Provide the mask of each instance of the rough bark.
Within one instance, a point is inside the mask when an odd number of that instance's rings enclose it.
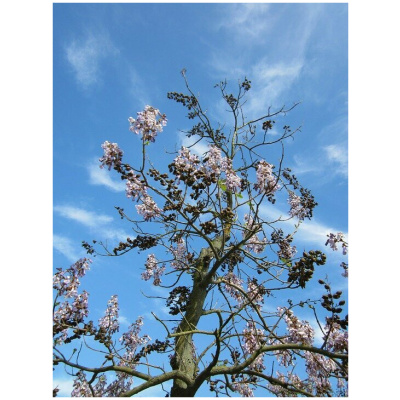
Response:
[[[177,333],[186,332],[195,330],[200,319],[203,313],[203,306],[208,293],[208,288],[210,280],[208,273],[210,264],[215,255],[211,247],[201,249],[200,254],[195,263],[196,272],[193,273],[193,287],[187,303],[187,308],[182,320],[177,329]],[[171,366],[187,375],[190,379],[194,380],[197,374],[197,369],[192,338],[192,334],[188,334],[178,336],[175,341],[175,356],[171,362]],[[175,379],[171,391],[171,397],[193,397],[198,389],[198,384],[194,384],[190,386],[185,382],[179,379]],[[219,236],[212,241],[212,247],[219,252],[223,249],[224,242],[228,239],[226,234]]]

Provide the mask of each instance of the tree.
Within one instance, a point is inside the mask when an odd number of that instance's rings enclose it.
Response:
[[[193,145],[179,150],[166,171],[159,171],[147,156],[147,151],[167,123],[167,118],[158,109],[148,106],[135,118],[129,118],[130,130],[141,137],[140,166],[123,162],[123,152],[116,143],[104,142],[101,167],[115,170],[126,183],[126,195],[134,201],[139,219],[117,206],[119,216],[131,224],[136,234],[112,249],[101,242],[83,243],[88,254],[118,257],[134,249],[147,253],[147,259],[141,277],[164,289],[166,304],[175,320],[164,320],[153,313],[166,335],[154,341],[141,333],[142,319],[138,318],[122,336],[118,334],[118,296],[112,296],[103,317],[96,326],[88,317],[88,292],[78,292],[80,281],[92,261],[84,257],[66,270],[58,269],[54,276],[54,364],[68,366],[75,378],[72,396],[133,396],[150,387],[172,381],[171,397],[193,397],[201,386],[207,384],[216,395],[252,396],[255,388],[260,387],[277,396],[323,396],[346,395],[348,375],[347,316],[342,316],[345,302],[340,291],[333,291],[327,278],[319,281],[327,293],[318,299],[308,299],[306,289],[314,279],[315,268],[326,263],[326,255],[317,249],[298,254],[293,242],[303,220],[312,218],[317,203],[309,190],[303,187],[289,169],[283,167],[285,142],[300,130],[284,125],[280,135],[271,135],[277,120],[298,105],[267,112],[258,118],[246,119],[244,110],[246,93],[251,89],[251,80],[239,81],[236,95],[229,93],[226,81],[215,85],[227,105],[233,121],[231,129],[220,125],[215,128],[188,83],[186,73],[182,72],[188,94],[168,92],[168,98],[182,104],[195,124],[186,134],[194,139]],[[96,350],[105,356],[98,367],[87,366],[79,357],[79,351],[68,356],[64,353],[68,343],[81,341],[90,337],[97,345]],[[324,342],[317,346],[314,341],[315,332],[309,321],[300,320],[295,314],[299,307],[308,307],[316,317]],[[275,208],[276,200],[283,200],[289,205],[288,217],[267,218],[264,207]],[[339,243],[346,255],[347,245],[341,232],[329,234],[326,244],[336,251]],[[260,156],[273,144],[281,147],[276,165]],[[274,311],[263,309],[264,299],[280,299],[282,305]],[[297,222],[291,232],[283,232],[282,223],[292,219]],[[200,143],[207,146],[207,151],[200,157],[191,148]],[[168,368],[159,362],[160,357],[167,357]],[[302,300],[287,300],[288,293]],[[114,379],[108,384],[107,375],[111,373]],[[342,263],[345,277],[348,264]]]

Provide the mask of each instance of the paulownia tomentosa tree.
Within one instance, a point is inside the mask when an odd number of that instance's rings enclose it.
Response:
[[[293,242],[295,233],[304,219],[311,219],[316,202],[310,191],[303,187],[289,169],[283,167],[284,143],[297,132],[284,125],[280,135],[270,134],[277,129],[275,120],[292,109],[269,110],[259,118],[247,120],[244,111],[245,96],[252,86],[247,77],[239,83],[236,95],[228,93],[226,81],[217,85],[232,117],[232,126],[213,126],[182,72],[188,94],[172,92],[167,97],[185,106],[194,125],[186,134],[196,143],[206,144],[208,151],[199,156],[189,147],[180,149],[166,171],[159,171],[148,158],[146,152],[168,121],[158,109],[148,106],[134,119],[129,117],[130,129],[142,138],[138,166],[123,162],[123,153],[116,143],[104,142],[101,166],[116,170],[126,183],[126,194],[136,203],[136,213],[116,207],[121,217],[129,221],[136,234],[111,250],[101,242],[82,243],[89,254],[120,256],[134,249],[148,253],[141,277],[166,290],[165,300],[173,319],[164,320],[154,311],[153,315],[166,334],[153,342],[148,336],[140,334],[142,318],[133,323],[127,332],[118,336],[118,299],[116,295],[110,299],[106,312],[96,325],[88,319],[88,293],[77,290],[91,260],[85,257],[66,270],[58,269],[54,277],[54,364],[67,366],[75,377],[72,396],[133,396],[149,388],[172,380],[172,389],[166,396],[193,397],[203,384],[217,395],[253,396],[254,388],[263,388],[262,395],[273,394],[280,396],[319,396],[346,395],[348,378],[347,315],[342,317],[344,303],[340,291],[333,291],[326,279],[318,281],[327,292],[319,299],[287,300],[288,294],[307,295],[306,287],[313,280],[314,268],[325,264],[326,256],[320,251],[297,252]],[[98,367],[85,365],[78,353],[67,356],[62,344],[85,341],[90,337],[98,346],[94,349],[105,357]],[[322,344],[315,345],[315,332],[310,323],[296,318],[296,308],[308,306],[314,314],[323,338]],[[277,199],[284,197],[288,206],[288,217],[267,218]],[[277,166],[264,159],[265,149],[277,144],[280,148]],[[335,250],[340,242],[345,255],[347,246],[342,234],[329,234],[327,242]],[[281,300],[282,305],[273,311],[263,303],[273,298]],[[282,221],[295,220],[290,232],[284,232]],[[163,363],[158,362],[163,355],[169,358]],[[348,264],[342,263],[346,276]],[[110,373],[113,381],[107,382]]]

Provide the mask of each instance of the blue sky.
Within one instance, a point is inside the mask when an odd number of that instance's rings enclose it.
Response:
[[[113,243],[132,235],[129,225],[120,220],[114,206],[133,209],[134,203],[124,197],[124,186],[117,176],[99,168],[98,158],[102,155],[101,144],[106,140],[118,143],[124,151],[126,160],[134,160],[139,154],[139,140],[129,130],[128,118],[149,103],[168,115],[168,124],[152,149],[154,158],[164,163],[170,162],[163,150],[172,151],[188,141],[178,130],[191,128],[183,109],[165,97],[168,91],[185,91],[180,71],[186,67],[189,82],[215,121],[225,122],[226,115],[213,85],[225,78],[234,85],[246,76],[253,82],[246,110],[249,117],[258,116],[270,106],[278,108],[302,101],[282,122],[301,129],[294,142],[287,143],[285,157],[286,166],[290,167],[303,185],[310,189],[319,203],[313,221],[304,223],[296,242],[298,249],[322,248],[326,250],[331,259],[324,273],[336,270],[331,279],[338,289],[347,289],[347,282],[340,278],[340,256],[323,247],[328,232],[348,232],[348,19],[347,4],[55,4],[53,18],[53,225],[54,267],[67,267],[78,258],[85,255],[80,242],[96,239]],[[158,328],[148,312],[150,308],[166,315],[165,305],[159,300],[146,300],[139,291],[157,295],[156,290],[140,278],[146,254],[133,254],[120,258],[95,258],[91,270],[82,285],[90,294],[91,316],[95,321],[102,316],[110,295],[119,294],[122,329],[142,314],[145,318],[144,331],[152,335]],[[71,386],[62,371],[56,371],[55,380],[63,391]],[[285,213],[284,205],[273,212]],[[153,391],[147,395],[158,395]]]
[[[218,46],[212,41],[205,58],[188,64],[193,58],[169,46],[169,55],[159,58],[161,41],[140,43],[138,39],[143,31],[144,19],[131,14],[120,17],[112,36],[103,11],[103,19],[94,11],[90,15],[72,12],[64,23],[64,36],[53,37],[53,1],[37,1],[1,2],[2,53],[1,84],[3,141],[5,149],[2,173],[3,193],[2,199],[4,224],[2,281],[4,295],[3,320],[10,329],[3,329],[0,334],[2,341],[13,345],[3,347],[3,354],[7,359],[6,386],[2,391],[14,398],[16,388],[21,387],[21,361],[29,367],[29,374],[23,374],[23,387],[35,389],[17,393],[20,398],[30,398],[33,392],[47,393],[52,384],[52,372],[50,368],[51,318],[47,311],[52,303],[51,280],[53,232],[52,220],[53,190],[53,151],[54,155],[54,206],[75,206],[114,218],[110,207],[86,195],[96,189],[95,184],[88,189],[90,175],[86,169],[91,157],[98,158],[101,140],[126,138],[128,146],[132,139],[127,130],[127,117],[138,111],[138,97],[158,104],[168,90],[177,90],[182,64],[188,69],[194,85],[200,76],[208,79],[195,88],[202,93],[225,74],[248,63],[245,73],[254,81],[254,74],[247,72],[268,55],[291,66],[293,50],[304,51],[296,36],[290,54],[281,37],[301,24],[279,24],[276,19],[267,18],[269,24],[275,23],[272,38],[280,34],[279,40],[264,42],[247,38],[258,30],[242,24],[236,35]],[[350,278],[351,335],[358,340],[352,340],[351,387],[350,399],[393,398],[392,385],[365,385],[366,377],[374,376],[375,382],[395,382],[397,378],[396,346],[389,345],[393,332],[393,310],[398,301],[399,270],[396,258],[398,217],[397,171],[398,165],[397,125],[400,60],[397,53],[400,27],[394,1],[349,0],[350,31],[349,128],[350,150],[350,263],[352,267]],[[111,60],[117,59],[116,54],[93,53],[93,63],[97,84],[79,83],[73,68],[67,60],[66,50],[75,40],[77,44],[86,42],[91,32],[105,33],[112,44],[122,50],[114,34],[118,28],[123,35],[128,31],[131,57],[127,69],[132,66],[133,78],[127,73],[112,82],[108,70],[117,75]],[[94,235],[86,227],[54,213],[55,225],[54,234],[64,239],[64,254],[54,251],[54,266],[68,267],[72,256],[80,256],[80,238]],[[304,100],[299,113],[292,117],[303,124],[303,138],[318,113],[313,112],[303,93],[295,91],[283,101]],[[200,30],[201,34],[192,36],[196,57],[200,40],[214,29],[214,39],[229,32],[215,23],[216,16],[209,12]],[[83,146],[80,158],[74,156],[79,149],[73,134],[93,135],[93,144]],[[323,190],[315,193],[340,210],[341,202]],[[100,92],[114,87],[118,94],[94,104]],[[146,22],[153,30],[162,25],[164,15],[157,19],[148,13]],[[323,79],[307,84],[302,74],[301,84],[304,88],[315,93]],[[327,119],[320,126],[331,127],[330,137],[335,137],[334,117],[326,111]],[[152,50],[152,62],[134,50],[145,44]],[[391,351],[364,351],[374,343],[383,341]],[[60,168],[61,139],[70,153],[64,159],[66,170]],[[331,211],[316,221],[323,226],[340,227],[324,218],[334,218]],[[313,30],[307,48],[327,37]],[[327,70],[308,58],[308,68],[323,74]],[[102,116],[106,117],[112,104],[119,115],[96,122]],[[72,181],[82,181],[79,190],[68,196]],[[218,59],[232,62],[225,71],[217,68]],[[153,83],[167,80],[172,86],[161,90]],[[320,174],[318,179],[309,174],[313,190],[325,175]],[[184,126],[174,109],[174,122],[169,127]],[[56,86],[62,70],[63,91],[53,92]],[[173,62],[177,64],[165,79],[164,68]],[[320,149],[334,143],[317,141],[316,129],[313,134]],[[152,72],[149,66],[160,69],[160,74],[144,77]],[[247,47],[239,43],[239,31],[247,40]],[[326,16],[319,25],[333,28]],[[100,273],[98,258],[95,271],[87,282]],[[223,46],[226,50],[223,56],[212,58]],[[167,102],[158,106],[171,111],[171,104]],[[106,303],[100,298],[97,308],[103,310]],[[330,158],[320,157],[317,165],[326,163]],[[326,79],[325,83],[334,86],[334,79]],[[115,192],[117,202],[121,201],[121,193]],[[114,278],[122,271],[116,267]],[[191,32],[181,30],[181,37]],[[242,58],[237,45],[245,52]],[[370,370],[372,365],[385,366]],[[101,190],[100,199],[108,192]],[[66,229],[59,227],[63,219]],[[324,203],[319,197],[321,211]],[[53,66],[53,52],[57,63]],[[295,147],[299,149],[299,135]],[[177,29],[178,22],[169,30]],[[296,88],[293,82],[288,90]],[[75,171],[71,166],[75,160]],[[335,213],[343,217],[342,211]]]

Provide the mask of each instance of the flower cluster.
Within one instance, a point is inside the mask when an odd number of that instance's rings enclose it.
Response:
[[[245,356],[247,357],[251,355],[261,347],[264,342],[265,337],[265,333],[263,329],[256,328],[254,322],[250,321],[246,323],[248,327],[243,330],[243,336],[244,348]],[[260,354],[251,364],[249,367],[252,369],[259,371],[264,371],[265,367],[263,363],[263,354]]]
[[[125,333],[122,336],[119,340],[125,349],[125,353],[123,357],[124,363],[128,366],[132,366],[132,364],[135,360],[135,354],[138,346],[147,344],[151,339],[147,334],[141,337],[139,336],[141,329],[143,325],[143,320],[140,316],[129,328],[129,330]]]
[[[313,214],[313,210],[317,204],[314,199],[309,190],[300,187],[301,196],[296,195],[293,191],[289,191],[289,197],[288,202],[290,205],[290,209],[289,213],[291,217],[296,217],[300,220],[304,220],[306,218],[311,219]]]
[[[334,322],[325,326],[326,336],[325,334],[324,340],[326,340],[326,348],[328,351],[340,353],[347,352],[348,350],[348,332],[340,329],[340,325]]]
[[[312,353],[305,350],[304,354],[306,362],[306,371],[308,375],[309,382],[312,384],[315,389],[317,396],[321,396],[331,391],[331,384],[329,378],[338,368],[336,364],[333,360],[322,355],[317,353]]]
[[[253,303],[259,303],[255,306],[261,309],[261,303],[264,303],[264,295],[266,291],[265,287],[261,284],[259,284],[255,278],[251,279],[248,279],[247,292],[248,297],[250,298]]]
[[[258,234],[253,234],[246,242],[246,248],[251,251],[252,251],[257,254],[259,254],[263,252],[267,243],[267,239],[265,237],[261,239],[256,235]],[[256,225],[254,221],[252,216],[245,214],[244,218],[246,223],[245,228],[245,229],[242,233],[243,238],[247,237],[248,236],[250,231],[256,230]]]
[[[231,159],[221,156],[221,150],[216,146],[210,145],[209,150],[204,158],[202,164],[196,155],[191,154],[189,149],[182,147],[174,161],[171,165],[179,181],[181,179],[193,183],[201,178],[204,182],[215,183],[223,171],[225,174],[224,184],[227,190],[234,193],[241,191],[241,180],[234,170]]]
[[[146,269],[142,274],[142,279],[147,280],[145,281],[149,280],[152,276],[154,278],[153,283],[155,286],[159,286],[161,283],[161,277],[165,270],[165,266],[159,267],[158,265],[158,261],[155,256],[154,254],[150,254],[147,258],[145,265]]]
[[[180,237],[176,239],[176,243],[177,243],[176,247],[171,246],[169,250],[172,254],[175,260],[171,261],[171,265],[174,269],[179,270],[184,270],[188,268],[189,258],[188,259],[189,256],[187,252],[186,245],[184,239]]]
[[[143,134],[143,140],[146,141],[154,142],[158,132],[162,132],[163,128],[167,123],[167,119],[165,114],[161,114],[159,110],[148,105],[146,105],[143,111],[137,113],[137,119],[131,118],[130,116],[128,120],[130,124],[130,130],[136,134]]]
[[[289,199],[288,201],[291,207],[289,213],[292,217],[296,217],[300,220],[304,220],[305,216],[307,215],[307,211],[302,204],[301,199],[302,198],[298,196],[294,193],[290,191],[289,194]]]
[[[64,296],[65,302],[56,302],[56,307],[54,311],[53,318],[55,341],[58,344],[65,343],[68,337],[68,329],[77,325],[82,322],[89,314],[88,305],[88,300],[89,294],[85,291],[78,295],[78,288],[80,284],[79,278],[83,277],[89,268],[89,265],[92,261],[86,258],[82,258],[73,264],[71,267],[64,271],[59,268],[53,279],[53,287],[57,292],[56,299]]]
[[[177,173],[178,182],[184,172],[188,176],[192,174],[198,170],[198,165],[200,161],[197,155],[191,154],[189,149],[183,146],[182,146],[177,157],[174,159],[174,163]]]
[[[336,235],[333,233],[329,233],[331,234],[327,235],[328,238],[325,244],[326,245],[330,244],[329,245],[334,251],[338,250],[337,244],[340,243],[342,244],[342,251],[343,255],[346,255],[348,251],[348,246],[347,242],[344,241],[344,236],[342,232],[338,232]]]
[[[119,330],[119,324],[118,319],[119,315],[118,296],[114,294],[108,302],[107,308],[103,317],[99,319],[99,328],[104,332],[111,335]]]
[[[264,160],[261,160],[258,164],[256,174],[257,182],[254,186],[255,189],[259,191],[259,193],[271,194],[275,192],[275,191],[279,189],[279,184],[278,186],[277,180],[273,174],[272,169],[273,171],[273,166]]]
[[[88,383],[86,377],[85,373],[82,371],[78,371],[76,378],[74,381],[73,386],[73,390],[71,394],[71,397],[91,397],[93,396]]]
[[[287,325],[287,329],[289,333],[288,337],[286,338],[286,342],[290,343],[294,343],[308,345],[312,345],[314,338],[314,330],[307,321],[300,321],[294,314],[291,310],[284,308],[279,307],[278,309],[279,313],[284,319]]]
[[[143,203],[135,206],[138,213],[140,215],[144,218],[145,221],[149,221],[161,215],[162,211],[157,205],[151,196],[147,195],[144,195],[143,200],[142,198]]]
[[[232,163],[230,159],[227,160],[229,160],[226,170],[225,168],[226,179],[225,183],[228,191],[230,191],[234,193],[240,192],[241,188],[241,181],[240,177],[236,174],[233,168]]]
[[[240,290],[239,291],[236,287],[242,288],[243,280],[242,280],[236,276],[233,272],[230,272],[223,277],[225,283],[224,287],[226,292],[240,304],[243,302],[243,295]]]
[[[106,141],[100,146],[102,147],[104,151],[104,155],[99,160],[102,164],[101,163],[100,168],[104,168],[104,166],[107,166],[110,171],[112,167],[116,167],[118,168],[121,164],[122,157],[123,155],[123,151],[119,148],[117,143],[111,143],[107,141]]]
[[[208,175],[212,174],[219,175],[221,174],[221,165],[223,161],[223,158],[221,154],[221,150],[216,146],[210,144],[209,149],[209,150],[205,159],[204,166],[204,170]]]
[[[241,395],[241,397],[254,397],[254,394],[252,389],[250,388],[248,383],[243,381],[239,381],[232,384],[233,389]]]
[[[135,174],[132,170],[129,170],[128,175],[127,173],[126,191],[126,195],[128,198],[132,198],[132,200],[136,200],[140,198],[140,196],[146,197],[147,193],[147,188],[142,181],[139,180],[140,176]]]

